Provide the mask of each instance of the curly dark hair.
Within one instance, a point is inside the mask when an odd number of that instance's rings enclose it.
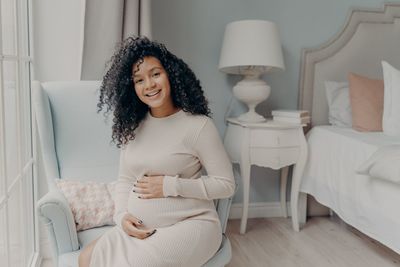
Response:
[[[188,65],[165,48],[163,44],[150,40],[145,37],[129,37],[118,45],[117,50],[108,63],[109,67],[103,79],[100,89],[100,97],[98,105],[98,113],[106,106],[104,113],[106,117],[113,110],[112,140],[119,148],[135,138],[135,130],[146,116],[150,108],[140,100],[136,94],[132,77],[132,68],[134,64],[142,62],[144,57],[152,56],[158,59],[166,71],[171,87],[171,94],[174,106],[192,114],[196,114],[210,116],[211,112],[199,81]]]

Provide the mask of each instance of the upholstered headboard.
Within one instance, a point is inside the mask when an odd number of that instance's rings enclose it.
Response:
[[[317,47],[303,50],[302,55],[300,71],[299,92],[299,108],[309,110],[312,116],[312,125],[328,124],[328,111],[327,102],[325,94],[324,81],[347,81],[347,76],[349,72],[354,72],[372,78],[376,78],[383,79],[381,61],[385,60],[397,68],[400,68],[400,3],[389,3],[384,5],[383,9],[375,10],[367,9],[352,9],[342,30],[335,35],[331,40]]]

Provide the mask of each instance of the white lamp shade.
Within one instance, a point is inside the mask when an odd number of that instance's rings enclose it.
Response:
[[[238,74],[242,74],[243,67],[253,66],[266,67],[264,68],[260,68],[260,72],[266,71],[270,68],[284,69],[284,64],[283,60],[281,44],[277,28],[274,22],[259,20],[244,20],[229,23],[226,27],[224,37],[219,64],[219,69],[225,73]]]

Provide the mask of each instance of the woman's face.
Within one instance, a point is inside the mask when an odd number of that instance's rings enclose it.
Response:
[[[160,117],[167,116],[175,112],[175,108],[172,101],[170,85],[167,73],[158,59],[154,57],[143,57],[143,62],[139,63],[140,64],[135,63],[132,68],[132,74],[135,91],[140,100],[147,105],[148,105],[151,110],[151,114],[156,117]]]

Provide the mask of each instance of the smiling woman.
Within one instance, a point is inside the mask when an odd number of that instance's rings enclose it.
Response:
[[[145,37],[127,38],[113,57],[108,71],[102,82],[99,108],[107,107],[106,111],[114,110],[113,140],[122,147],[120,161],[119,176],[115,191],[115,212],[114,219],[116,226],[86,247],[78,258],[80,266],[104,267],[109,266],[202,266],[218,251],[222,240],[222,229],[213,200],[232,196],[235,186],[231,163],[225,151],[214,123],[209,117],[210,112],[199,81],[189,67],[181,60],[167,50],[164,45],[150,41]],[[201,171],[204,166],[208,175],[202,175]]]
[[[174,106],[178,109],[182,109],[186,112],[194,114],[210,115],[210,110],[199,81],[193,72],[185,62],[168,51],[164,45],[150,41],[144,37],[131,37],[123,41],[117,51],[112,57],[110,61],[110,65],[104,77],[100,91],[99,111],[104,108],[108,112],[113,110],[115,123],[113,126],[113,139],[119,148],[135,138],[135,130],[148,113],[151,107],[139,97],[146,97],[145,95],[136,93],[137,87],[140,91],[149,81],[151,77],[154,82],[151,86],[161,86],[159,78],[157,78],[158,73],[161,75],[163,70],[168,80],[164,80],[162,84],[163,88],[169,83],[170,93]],[[146,73],[156,66],[161,70],[158,72],[154,69],[155,73]],[[148,64],[156,64],[151,67],[146,67]],[[146,92],[153,94],[152,89]],[[140,67],[144,64],[145,70]]]

